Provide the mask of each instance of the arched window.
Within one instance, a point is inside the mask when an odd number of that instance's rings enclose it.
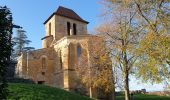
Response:
[[[71,30],[70,22],[67,22],[67,34],[70,35],[70,28]]]
[[[77,34],[77,30],[75,22],[73,25],[73,34],[76,35]]]
[[[46,59],[44,56],[42,59],[42,69],[45,69],[47,64]]]
[[[81,48],[80,44],[78,44],[77,49],[77,54],[78,64],[80,62],[81,52]]]

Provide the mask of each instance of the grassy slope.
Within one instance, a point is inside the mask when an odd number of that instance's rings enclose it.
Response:
[[[77,94],[64,91],[64,90],[59,89],[46,86],[42,85],[28,84],[9,84],[9,90],[10,94],[8,98],[8,100],[92,100],[87,97],[81,96]]]
[[[138,94],[133,96],[133,100],[170,100],[170,97],[165,96],[161,96],[149,95],[142,94]],[[124,100],[124,97],[123,96],[119,96],[118,95],[117,100]]]
[[[61,89],[54,88],[42,85],[28,84],[9,84],[9,90],[10,94],[8,98],[8,100],[93,100],[87,97],[81,96],[77,94],[68,92]],[[141,94],[137,94],[139,95],[134,95],[134,96],[133,100],[170,100],[170,97],[159,96],[147,95]],[[117,100],[124,100],[124,97],[122,96],[116,96]]]

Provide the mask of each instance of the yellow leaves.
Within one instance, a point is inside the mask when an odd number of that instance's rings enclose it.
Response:
[[[150,58],[146,58],[142,60],[140,60],[140,62],[136,64],[137,68],[137,74],[136,75],[140,77],[142,77],[143,81],[154,80],[154,82],[159,83],[162,81],[162,77],[160,77],[160,73],[161,69],[160,71],[161,66],[160,65],[155,59]],[[163,67],[162,68],[163,70]]]
[[[123,0],[125,5],[126,5],[126,6],[130,4],[130,1],[133,1],[131,0]]]
[[[152,58],[160,60],[160,61],[169,57],[170,55],[169,56],[170,52],[170,36],[168,35],[162,34],[158,34],[160,35],[153,33],[148,33],[145,37],[140,43],[139,54],[147,54],[147,56],[152,57]]]
[[[112,3],[119,2],[123,2],[124,4],[128,4],[131,0],[111,0]]]
[[[112,81],[112,63],[109,57],[109,55],[107,51],[107,49],[104,43],[102,38],[92,38],[91,43],[91,45],[89,42],[89,49],[88,47],[89,52],[85,52],[81,55],[80,62],[80,63],[76,70],[77,74],[81,77],[81,82],[86,85],[85,86],[89,87],[92,86],[94,88],[99,88],[103,90],[105,92],[111,92],[113,90],[112,86],[114,83]]]
[[[93,85],[95,87],[101,88],[105,93],[107,93],[111,92],[113,88],[112,75],[112,71],[109,69],[102,69],[100,72],[100,74],[98,74],[98,78],[96,78],[92,81],[95,81]]]
[[[115,5],[118,4],[118,9],[119,9],[115,15],[109,14],[113,16],[111,20],[115,20],[107,25],[107,23],[103,25],[105,27],[100,27],[101,31],[99,29],[99,32],[103,33],[103,30],[110,33],[109,35],[113,37],[111,38],[107,38],[108,40],[115,41],[111,44],[114,52],[114,61],[123,64],[119,66],[121,66],[123,70],[124,69],[126,60],[124,60],[125,56],[123,54],[127,53],[127,58],[134,56],[136,60],[136,64],[133,68],[137,69],[135,73],[140,77],[142,77],[145,81],[152,80],[159,83],[163,80],[163,76],[169,76],[167,68],[168,61],[170,66],[170,39],[169,28],[170,24],[169,17],[169,11],[168,6],[166,1],[154,0],[106,0],[104,1],[108,1],[113,4],[112,6],[116,6]],[[122,13],[123,11],[127,12],[133,15],[133,11],[135,12],[133,18],[129,22],[133,22],[131,23],[133,24],[127,24],[128,22],[128,16],[127,18],[126,13]],[[132,60],[127,63],[130,65],[133,60]],[[124,17],[126,17],[125,20],[124,21]],[[112,22],[117,22],[118,23],[114,23]],[[135,23],[134,25],[133,23],[134,21]],[[116,9],[111,9],[114,10]],[[117,15],[120,14],[119,16]]]
[[[137,75],[143,79],[145,81],[152,80],[154,82],[159,83],[163,81],[166,76],[169,76],[167,67],[168,67],[167,63],[166,61],[170,59],[170,35],[165,33],[165,31],[161,29],[156,32],[149,28],[154,27],[156,26],[152,25],[147,29],[147,33],[140,43],[139,45],[138,52],[137,52],[140,57],[136,66],[138,66],[135,68],[139,69],[136,71],[138,72]]]

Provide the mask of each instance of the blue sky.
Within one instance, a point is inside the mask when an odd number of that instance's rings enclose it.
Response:
[[[41,38],[45,35],[45,31],[43,23],[58,7],[59,6],[63,6],[72,9],[77,13],[84,19],[90,22],[88,26],[88,30],[91,31],[92,31],[93,27],[97,24],[99,18],[100,12],[101,6],[100,8],[99,0],[0,0],[0,5],[7,5],[11,10],[13,14],[14,22],[14,23],[23,27],[26,32],[27,30],[27,34],[28,38],[33,42],[29,45],[35,47],[36,49],[41,48]]]
[[[99,19],[100,20],[99,16],[100,16],[102,8],[99,2],[101,0],[0,0],[0,5],[2,6],[7,5],[11,10],[13,14],[13,19],[15,24],[22,26],[27,33],[28,39],[29,39],[33,42],[28,46],[32,46],[36,48],[37,49],[41,48],[41,38],[44,37],[45,33],[45,31],[43,23],[58,7],[59,6],[63,6],[72,9],[84,19],[90,22],[88,26],[88,31],[92,31],[94,27],[98,25],[100,23]],[[135,81],[137,80],[134,78],[132,78],[130,82],[130,89],[140,89],[145,88],[148,90],[162,90],[162,85],[156,85],[148,84],[144,84],[139,81]],[[14,32],[15,34],[15,29]]]

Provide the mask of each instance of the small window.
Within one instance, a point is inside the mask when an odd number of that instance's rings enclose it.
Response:
[[[51,34],[51,23],[49,23],[49,37]]]
[[[71,25],[70,27],[70,22],[67,22],[67,34],[70,35],[70,31]]]
[[[81,46],[79,44],[77,47],[77,54],[78,64],[80,62],[81,52]]]
[[[62,70],[62,65],[63,67],[62,62],[62,55],[60,50],[60,65]]]
[[[77,34],[77,30],[75,22],[73,25],[73,32],[75,36]]]
[[[42,69],[45,69],[46,67],[46,58],[42,58]]]
[[[38,81],[38,84],[44,84],[46,82],[44,81]]]
[[[42,72],[42,75],[45,75],[45,72]]]

